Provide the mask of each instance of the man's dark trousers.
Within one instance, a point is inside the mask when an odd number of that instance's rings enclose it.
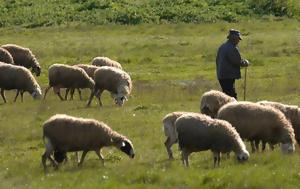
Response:
[[[235,90],[235,79],[219,79],[219,82],[221,86],[224,93],[230,96],[235,98],[236,100],[237,98],[237,94]]]

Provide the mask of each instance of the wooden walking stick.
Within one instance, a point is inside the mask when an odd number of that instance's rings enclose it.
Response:
[[[243,99],[245,102],[246,98],[246,87],[247,81],[246,83],[247,79],[247,67],[245,67],[244,76],[244,99]]]

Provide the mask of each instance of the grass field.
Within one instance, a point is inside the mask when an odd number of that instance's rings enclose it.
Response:
[[[300,154],[298,145],[294,155],[288,156],[281,155],[279,149],[251,155],[249,162],[239,165],[233,157],[221,160],[220,168],[214,168],[211,152],[192,153],[190,169],[183,168],[176,145],[174,145],[175,161],[168,161],[163,143],[165,139],[163,134],[161,121],[164,115],[173,111],[199,111],[199,100],[203,92],[212,89],[220,89],[215,77],[215,56],[218,46],[225,40],[228,29],[233,28],[240,29],[245,36],[240,45],[242,56],[250,60],[251,65],[248,69],[247,88],[247,99],[253,101],[265,99],[279,101],[289,104],[300,104],[299,92],[300,52],[300,29],[299,22],[292,20],[270,21],[258,21],[250,20],[239,23],[190,24],[119,26],[115,25],[97,26],[72,26],[30,29],[16,28],[1,29],[0,44],[15,43],[30,48],[36,55],[42,67],[42,73],[38,80],[43,89],[47,84],[47,69],[51,64],[58,63],[70,64],[83,63],[89,64],[94,56],[107,56],[119,61],[125,70],[130,73],[134,83],[134,89],[128,102],[121,108],[114,106],[108,92],[103,93],[103,107],[99,108],[95,100],[90,108],[85,107],[86,101],[80,101],[76,95],[75,100],[62,102],[50,91],[45,101],[35,101],[26,93],[24,102],[12,103],[14,91],[7,92],[8,104],[0,103],[0,188],[144,188],[289,188],[300,188]],[[45,176],[41,164],[41,156],[44,151],[44,145],[42,139],[42,123],[55,113],[64,113],[103,121],[119,132],[129,137],[135,146],[136,158],[132,160],[114,148],[106,148],[103,152],[107,164],[103,167],[93,152],[89,152],[82,167],[77,167],[71,156],[71,160],[56,171],[50,169],[49,174]],[[238,98],[242,100],[243,80],[239,80],[237,84]],[[90,91],[85,91],[84,96],[87,100]]]

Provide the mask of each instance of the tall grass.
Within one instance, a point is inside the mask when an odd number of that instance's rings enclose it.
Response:
[[[89,64],[94,56],[107,56],[119,61],[125,70],[131,74],[134,84],[133,94],[122,108],[115,107],[108,92],[103,93],[103,107],[99,109],[95,99],[89,109],[85,107],[85,101],[80,101],[76,95],[75,100],[62,102],[50,91],[45,101],[33,101],[29,95],[25,94],[25,102],[12,103],[14,91],[7,92],[8,104],[0,103],[0,188],[152,188],[297,188],[299,184],[299,147],[294,155],[288,156],[281,155],[279,149],[251,155],[249,162],[242,164],[237,163],[233,155],[230,159],[222,158],[220,167],[214,169],[211,152],[194,153],[191,157],[191,166],[188,170],[182,166],[177,146],[174,145],[175,161],[167,161],[167,154],[163,144],[165,139],[162,130],[161,118],[170,111],[199,111],[199,102],[202,92],[211,89],[220,89],[215,76],[215,56],[217,47],[225,40],[229,28],[239,28],[245,36],[239,47],[242,55],[250,60],[251,65],[248,69],[247,99],[253,101],[267,99],[292,104],[299,104],[299,81],[300,39],[298,22],[293,20],[273,21],[248,21],[250,22],[234,23],[196,24],[119,26],[115,25],[99,26],[72,26],[30,29],[16,28],[1,29],[0,43],[14,43],[31,48],[42,66],[42,75],[37,79],[43,88],[47,85],[47,68],[54,63],[74,64],[79,63]],[[106,148],[103,152],[106,164],[102,166],[94,153],[89,153],[82,167],[76,167],[72,153],[70,160],[56,171],[50,168],[49,175],[44,175],[41,163],[41,156],[44,150],[42,138],[42,123],[55,113],[64,113],[104,121],[114,129],[130,138],[135,146],[136,157],[133,161],[114,148]],[[243,80],[238,80],[237,89],[240,99],[242,96]],[[84,98],[88,99],[89,91],[84,91]]]

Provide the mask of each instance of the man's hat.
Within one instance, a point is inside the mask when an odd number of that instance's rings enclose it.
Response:
[[[241,41],[242,39],[241,34],[239,30],[231,29],[229,31],[228,37],[234,35],[234,36],[238,36]]]

